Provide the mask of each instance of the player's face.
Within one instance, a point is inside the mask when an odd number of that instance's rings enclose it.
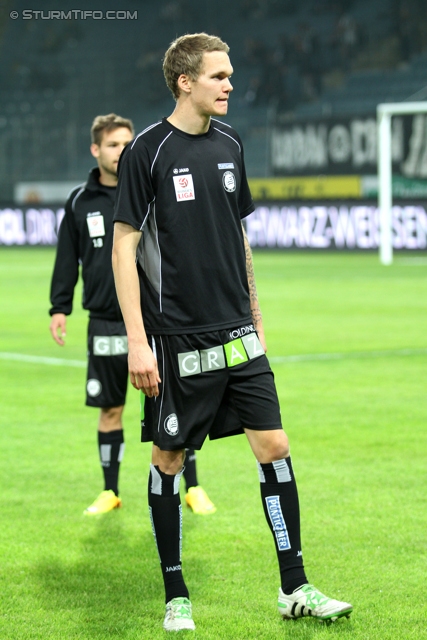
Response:
[[[226,115],[228,108],[228,101],[230,93],[233,89],[230,80],[233,71],[228,54],[220,51],[208,52],[203,54],[203,64],[201,72],[196,81],[191,82],[191,97],[193,106],[197,113],[203,116],[221,116]]]
[[[132,139],[132,135],[129,129],[125,127],[119,127],[112,131],[103,133],[100,145],[92,144],[91,149],[92,154],[97,160],[101,175],[101,180],[105,182],[115,182],[117,179],[117,167],[120,156],[124,148]]]

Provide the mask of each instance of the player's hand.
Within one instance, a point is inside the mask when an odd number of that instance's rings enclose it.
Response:
[[[156,360],[152,351],[148,344],[133,346],[129,345],[129,354],[128,358],[130,378],[131,383],[135,389],[140,390],[149,397],[158,396],[159,392],[158,385],[161,381]]]
[[[65,344],[66,330],[66,315],[61,313],[57,313],[52,315],[50,327],[50,331],[53,338],[58,345],[62,346]]]

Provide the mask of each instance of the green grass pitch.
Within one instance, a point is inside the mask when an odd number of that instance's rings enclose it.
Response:
[[[262,513],[255,461],[243,436],[206,444],[198,457],[199,479],[219,509],[214,516],[203,518],[184,510],[183,567],[192,597],[197,639],[264,640],[287,638],[294,640],[391,640],[427,638],[427,608],[425,599],[427,507],[426,472],[427,260],[424,254],[398,255],[393,266],[382,267],[374,254],[255,253],[254,261],[271,362],[275,375],[300,493],[304,558],[309,579],[327,594],[354,603],[352,618],[326,626],[312,619],[283,622],[276,610],[278,575],[273,543]],[[162,581],[146,506],[149,447],[139,442],[139,397],[130,386],[125,416],[126,451],[121,473],[123,508],[98,520],[82,518],[82,511],[102,488],[96,448],[97,411],[84,407],[85,351],[86,314],[80,309],[80,289],[69,321],[66,347],[59,348],[49,336],[48,295],[54,250],[1,248],[0,253],[0,423],[0,468],[2,493],[0,521],[0,637],[5,640],[103,640],[107,638],[149,640],[161,638],[164,609]]]

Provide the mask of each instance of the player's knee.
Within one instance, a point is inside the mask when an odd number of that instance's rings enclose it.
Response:
[[[99,423],[99,431],[106,432],[122,429],[122,420],[123,406],[119,406],[115,407],[105,407],[101,408],[100,412]]]
[[[169,475],[175,475],[179,473],[182,469],[184,462],[185,454],[185,450],[171,451],[163,451],[158,449],[155,456],[153,456],[153,464],[157,465],[162,472]]]
[[[272,438],[269,444],[269,457],[271,462],[285,458],[289,456],[289,442],[288,438],[283,431],[277,433],[281,436],[274,438]]]
[[[275,461],[280,460],[289,456],[289,442],[287,436],[283,430],[273,430],[275,431],[262,432],[258,432],[259,435],[255,444],[251,443],[258,462],[263,463],[269,463]]]

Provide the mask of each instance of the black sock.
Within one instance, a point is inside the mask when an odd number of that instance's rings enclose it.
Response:
[[[124,442],[123,429],[107,432],[102,432],[98,431],[98,443],[100,460],[104,475],[104,490],[112,490],[117,496],[119,495],[118,486],[119,469],[121,460],[122,460],[125,446]]]
[[[148,500],[151,520],[160,560],[165,588],[166,603],[176,597],[190,597],[183,578],[181,563],[182,527],[182,509],[179,492],[181,473],[174,475],[165,474],[156,466],[150,465],[150,471],[148,491]]]
[[[262,501],[266,518],[275,540],[276,549],[281,577],[281,585],[284,593],[290,594],[298,587],[308,582],[304,571],[300,535],[300,518],[298,494],[290,457],[267,464],[258,464]]]
[[[197,477],[196,462],[196,453],[194,449],[186,449],[186,455],[185,459],[183,475],[185,480],[186,490],[188,493],[189,488],[198,485]]]

